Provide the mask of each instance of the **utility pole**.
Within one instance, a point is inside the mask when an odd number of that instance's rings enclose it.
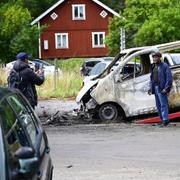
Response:
[[[57,72],[57,58],[55,58],[54,61],[54,67],[55,65],[54,74],[54,90],[58,89],[57,88],[57,81],[58,77]]]
[[[121,52],[124,48],[125,50],[125,43],[126,45],[125,38],[125,28],[121,28],[120,31],[120,50]]]

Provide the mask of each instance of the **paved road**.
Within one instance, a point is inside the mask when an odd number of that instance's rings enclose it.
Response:
[[[175,125],[173,124],[166,128],[159,128],[158,126],[127,124],[108,124],[102,125],[85,125],[50,127],[45,127],[47,132],[51,147],[51,153],[55,167],[53,180],[133,180],[179,180],[180,178],[180,124]]]

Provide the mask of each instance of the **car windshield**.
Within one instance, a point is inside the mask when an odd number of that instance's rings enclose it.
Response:
[[[97,75],[98,75],[106,68],[107,64],[102,62],[101,62],[97,64],[96,64],[90,72],[89,74],[90,76]]]
[[[171,55],[174,65],[180,65],[180,55],[178,54],[171,54]]]

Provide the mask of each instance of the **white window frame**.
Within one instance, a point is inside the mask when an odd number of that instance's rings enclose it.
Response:
[[[44,50],[48,50],[49,48],[48,40],[44,40]]]
[[[73,4],[72,7],[72,19],[75,20],[85,20],[86,19],[86,15],[85,4]],[[84,8],[83,9],[83,17],[80,17],[80,7]],[[78,8],[78,17],[75,16],[75,8]]]
[[[92,32],[92,47],[95,48],[105,48],[105,43],[104,42],[105,36],[105,32]],[[98,44],[95,44],[95,35],[99,36],[98,37]],[[103,44],[100,43],[100,35],[103,35]]]
[[[55,33],[55,45],[56,49],[68,49],[69,47],[69,40],[68,33]],[[63,38],[62,37],[65,36],[66,38],[66,46],[58,46],[58,36],[61,36],[61,40],[61,44],[65,44],[63,42]]]

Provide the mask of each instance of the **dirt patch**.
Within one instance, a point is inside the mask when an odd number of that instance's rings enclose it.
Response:
[[[91,119],[86,118],[86,119],[80,116],[77,116],[77,114],[75,111],[79,108],[75,101],[76,100],[69,100],[65,101],[56,99],[51,99],[53,100],[40,100],[36,109],[36,112],[41,121],[43,125],[65,125],[82,124],[95,123],[95,121]]]

